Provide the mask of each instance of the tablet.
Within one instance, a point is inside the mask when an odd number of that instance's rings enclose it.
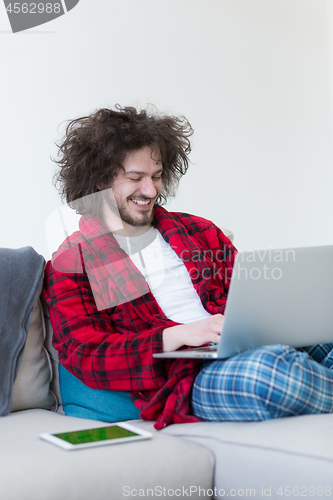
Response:
[[[50,434],[52,433],[44,433],[39,435],[40,438],[58,446],[66,450],[73,450],[91,447],[129,442],[152,438],[152,433],[143,430],[125,422],[123,422],[101,427],[93,428]]]

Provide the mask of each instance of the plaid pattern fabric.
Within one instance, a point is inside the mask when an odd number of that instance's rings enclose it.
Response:
[[[305,414],[329,413],[333,411],[333,370],[332,343],[295,350],[289,346],[275,345],[262,347],[247,351],[224,361],[207,362],[196,378],[193,388],[192,397],[192,405],[194,414],[201,419],[208,421],[254,421]]]
[[[165,328],[176,325],[165,316],[149,289],[146,281],[98,217],[83,216],[80,221],[80,230],[66,239],[46,267],[43,294],[49,308],[54,335],[53,344],[58,351],[61,364],[88,387],[100,389],[130,391],[134,403],[141,411],[141,419],[156,420],[155,428],[161,428],[172,422],[183,422],[198,421],[197,417],[190,414],[190,394],[194,380],[202,363],[195,360],[160,360],[153,358],[153,353],[162,351],[162,333]],[[195,288],[205,309],[212,314],[224,312],[231,274],[236,251],[229,239],[211,222],[188,214],[168,212],[161,207],[155,207],[153,224],[185,264]]]

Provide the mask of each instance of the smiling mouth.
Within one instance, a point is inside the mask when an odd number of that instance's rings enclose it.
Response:
[[[147,200],[137,199],[131,199],[132,202],[140,206],[148,206],[151,202],[152,200],[151,199]]]

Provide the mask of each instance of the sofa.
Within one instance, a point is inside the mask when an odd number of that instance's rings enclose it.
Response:
[[[205,422],[172,425],[160,431],[154,431],[153,422],[130,421],[135,425],[152,432],[154,437],[150,440],[71,451],[65,451],[39,438],[39,433],[68,431],[104,425],[100,422],[65,416],[62,409],[58,375],[58,356],[52,345],[52,331],[46,306],[38,292],[37,299],[33,305],[22,356],[13,386],[11,412],[0,419],[1,466],[0,500],[109,500],[127,498],[221,498],[267,497],[278,500],[290,496],[321,498],[333,496],[333,414],[301,416],[261,422],[241,423],[228,422],[214,423]]]

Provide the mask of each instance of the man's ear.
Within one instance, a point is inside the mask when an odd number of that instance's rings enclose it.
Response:
[[[96,186],[96,188],[100,191],[105,190],[107,186],[105,184],[101,183],[97,183]]]

